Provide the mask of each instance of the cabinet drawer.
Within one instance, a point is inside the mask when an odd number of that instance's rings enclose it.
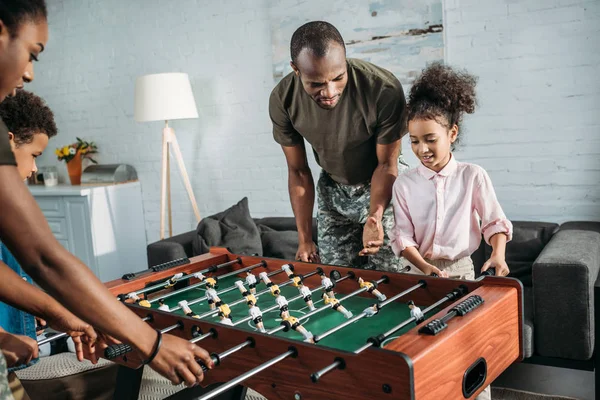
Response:
[[[68,239],[68,234],[66,218],[46,218],[52,232],[57,239]]]
[[[61,197],[53,196],[43,196],[45,197],[37,196],[36,200],[42,211],[46,217],[64,217],[65,215],[63,202]]]

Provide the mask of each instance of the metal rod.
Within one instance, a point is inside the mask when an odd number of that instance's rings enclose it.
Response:
[[[190,306],[198,303],[206,299],[205,295],[201,297],[197,298],[188,302],[188,306]],[[228,292],[234,289],[237,289],[237,286],[233,286],[224,290],[220,292],[217,292],[217,295]],[[283,272],[283,270],[277,270],[267,274],[269,277]],[[178,306],[170,310],[171,311],[176,311],[182,308]],[[255,295],[259,297],[259,294]]]
[[[197,273],[207,273],[212,271],[216,269],[217,270],[237,263],[241,263],[241,259],[237,258],[239,259],[234,260],[221,264],[217,265],[214,267],[210,267],[200,271],[196,272]],[[137,295],[145,293],[159,288],[163,288],[168,281],[169,280],[165,280],[164,282],[150,286],[140,290],[133,292]],[[188,277],[193,276],[196,273],[186,275]],[[181,277],[180,280],[185,278]]]
[[[237,289],[239,288],[235,285],[229,287],[217,292],[217,296]],[[189,302],[188,305],[192,305],[197,303],[206,298],[202,297],[200,298],[199,298]],[[276,270],[267,274],[268,278],[269,277],[280,273],[284,271],[281,270]]]
[[[221,360],[226,357],[248,346],[253,344],[253,341],[249,340],[246,341],[223,352],[219,354],[219,359]]]
[[[366,317],[367,313],[363,312],[347,320],[340,324],[318,335],[315,335],[314,337],[315,343],[338,331],[359,320]],[[426,285],[422,282],[382,302],[378,304],[379,309],[383,308],[392,302],[421,287]]]
[[[189,340],[191,342],[189,343],[194,343],[194,344],[207,338],[215,335],[215,331],[211,330],[205,334],[201,335]]]
[[[343,361],[337,360],[331,364],[320,370],[312,374],[311,378],[313,382],[317,382],[322,376],[335,369],[340,367]],[[438,301],[423,310],[423,314],[427,313],[438,306],[449,300],[456,298],[455,292],[451,292]],[[383,335],[386,339],[390,336],[395,332],[401,329],[410,323],[416,320],[413,316],[387,331]],[[358,354],[371,347],[375,345],[371,341],[353,352],[354,354]]]
[[[174,296],[192,289],[198,287],[202,284],[205,284],[203,280],[202,282],[179,289],[166,294],[160,297],[158,297],[149,301],[151,303]],[[262,261],[262,262],[237,270],[236,270],[224,275],[218,276],[218,278],[224,278],[232,275],[236,275],[261,266],[265,266],[266,262]],[[182,280],[183,278],[179,279]]]
[[[251,315],[238,321],[233,324],[235,326],[239,325],[252,319]],[[261,312],[266,313],[279,308],[279,305],[276,304],[263,310]],[[288,303],[290,303],[301,298],[303,298],[303,295],[298,295],[288,300]],[[336,280],[336,284],[337,283],[350,278],[351,276],[352,275],[347,275],[343,277],[340,277],[342,278]],[[311,294],[319,290],[324,288],[324,284],[319,286],[311,290]]]
[[[333,304],[329,304],[322,307],[316,309],[298,318],[299,321],[306,319],[316,314],[325,310],[333,308]],[[340,305],[342,301],[359,294],[368,290],[368,288],[364,287],[353,292],[339,299]],[[275,333],[286,328],[283,324],[267,332],[269,334]],[[380,284],[388,278],[383,278],[376,280],[377,284]]]
[[[226,391],[247,379],[253,376],[287,358],[291,356],[296,356],[298,351],[294,348],[290,348],[287,352],[283,353],[276,357],[256,367],[249,371],[226,383],[220,386],[214,390],[196,399],[197,400],[208,400],[213,398]]]
[[[49,337],[43,339],[37,342],[38,346],[61,339],[62,338],[69,336],[67,333],[59,333],[59,334]],[[152,317],[148,316],[141,319],[145,322],[147,321],[151,319],[151,318]]]

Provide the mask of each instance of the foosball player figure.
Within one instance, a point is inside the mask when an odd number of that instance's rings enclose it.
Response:
[[[304,341],[308,343],[315,343],[313,338],[313,334],[301,325],[298,319],[288,314],[285,318],[282,314],[282,320],[283,318],[282,324],[286,327],[286,331],[292,329],[297,332],[303,335],[305,339]]]
[[[135,303],[143,307],[145,307],[150,308],[151,306],[150,302],[148,300],[140,298],[135,292],[132,292],[127,295],[127,298],[134,300]]]
[[[205,277],[201,272],[198,272],[193,274],[194,278],[198,279],[200,282],[204,281]]]
[[[322,298],[325,304],[327,305],[332,304],[332,309],[342,313],[347,319],[352,318],[353,314],[342,306],[337,299],[330,297],[325,293],[323,293]]]
[[[288,302],[286,298],[282,295],[280,295],[278,290],[275,300],[279,307],[281,317],[285,319],[287,317],[290,315],[289,312]]]
[[[169,279],[168,279],[164,287],[167,288],[169,288],[175,285],[182,276],[183,278],[183,273],[178,273],[174,275]]]
[[[301,277],[296,275],[293,271],[293,266],[289,264],[285,264],[282,266],[282,270],[284,270],[288,276],[289,279],[293,281],[292,286],[297,287],[302,283],[302,279]]]
[[[235,283],[243,297],[245,298],[248,305],[255,304],[256,304],[257,300],[255,296],[248,291],[244,286],[242,281],[238,279]]]
[[[412,300],[409,300],[407,304],[410,309],[410,315],[415,319],[415,323],[418,324],[424,321],[424,315],[419,307],[416,306]]]
[[[363,312],[367,318],[371,317],[375,315],[379,312],[380,309],[378,304],[374,304],[364,310],[363,311]]]
[[[189,306],[187,301],[186,300],[182,300],[178,302],[178,304],[181,308],[186,316],[195,318],[199,319],[199,316],[194,312],[193,312]]]
[[[220,311],[219,310],[218,315],[220,319],[220,323],[227,325],[233,326],[233,323],[231,319],[222,312]]]
[[[248,271],[247,270],[247,275],[245,281],[246,279],[246,284],[247,284],[251,293],[252,294],[256,294],[256,287],[257,281],[256,277],[252,272]]]
[[[229,306],[221,301],[217,302],[219,303],[215,303],[218,308],[219,312],[223,314],[225,318],[230,318],[231,311]]]
[[[158,303],[159,305],[158,309],[162,311],[164,311],[169,312],[170,310],[169,306],[165,304],[164,299],[159,299]]]
[[[270,290],[272,295],[276,297],[279,295],[279,287],[270,280],[266,272],[260,272],[259,277],[265,284]]]
[[[311,311],[313,311],[317,308],[315,308],[312,300],[312,293],[310,289],[301,282],[298,287],[300,294],[302,295],[305,302],[308,306]]]
[[[221,301],[215,289],[213,288],[207,288],[205,292],[205,295],[208,303],[211,310],[215,310],[216,308],[215,302],[216,303]]]
[[[386,300],[386,296],[379,291],[376,287],[374,283],[365,281],[360,277],[359,276],[358,281],[360,288],[368,288],[367,292],[372,294],[377,297],[380,301],[384,301]]]
[[[261,333],[265,333],[266,331],[264,327],[262,315],[262,310],[261,312],[260,308],[253,304],[248,303],[249,307],[249,315],[251,316],[252,320],[255,325],[259,330]]]
[[[333,291],[334,285],[330,278],[327,277],[323,271],[320,271],[319,273],[321,277],[321,282],[325,292],[328,296],[328,297],[332,298],[336,297]]]
[[[205,278],[204,281],[207,288],[217,289],[218,287],[218,283],[216,279],[211,277],[209,278]]]

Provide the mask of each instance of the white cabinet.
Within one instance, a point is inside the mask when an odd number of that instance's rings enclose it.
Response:
[[[55,237],[62,245],[86,264],[102,282],[120,278],[124,273],[140,271],[147,268],[145,227],[142,202],[141,187],[139,181],[123,184],[104,186],[57,186],[53,187],[35,186],[29,187],[46,218]]]

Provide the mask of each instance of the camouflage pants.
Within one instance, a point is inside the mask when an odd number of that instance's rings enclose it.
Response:
[[[382,222],[384,233],[384,244],[376,255],[368,256],[358,256],[359,251],[363,248],[362,238],[363,228],[368,216],[370,206],[371,182],[354,185],[345,185],[334,181],[325,171],[321,171],[320,177],[317,185],[318,209],[317,215],[318,225],[318,245],[320,258],[322,263],[366,269],[372,269],[395,272],[402,267],[401,258],[395,256],[389,244],[388,232],[393,228],[394,222],[393,212],[391,202],[384,212]],[[400,156],[399,163],[399,173],[406,171],[408,167]]]
[[[8,370],[6,360],[0,351],[0,400],[14,400],[11,388],[8,379]]]

